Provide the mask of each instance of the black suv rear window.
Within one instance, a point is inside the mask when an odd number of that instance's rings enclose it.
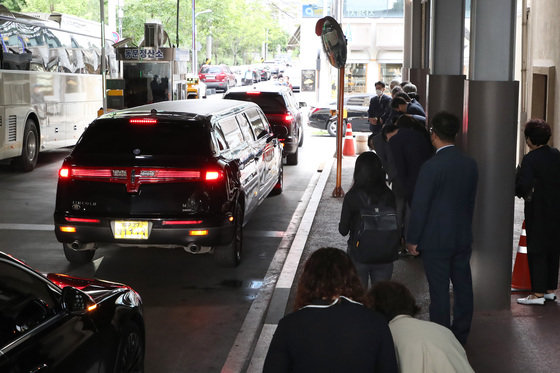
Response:
[[[129,118],[124,119],[115,119],[99,120],[91,124],[75,147],[74,153],[83,154],[146,155],[211,155],[210,140],[210,135],[201,122],[183,122],[159,120],[154,124],[129,124]]]
[[[283,96],[281,94],[273,92],[262,92],[250,94],[246,92],[231,92],[227,94],[225,98],[230,99],[254,102],[262,109],[265,114],[280,114],[288,112],[286,106]]]

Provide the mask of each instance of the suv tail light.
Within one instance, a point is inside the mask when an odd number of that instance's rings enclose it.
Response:
[[[224,80],[226,78],[226,74],[222,73],[216,75],[216,79],[222,81],[220,80]]]
[[[68,179],[77,180],[84,180],[102,182],[125,184],[128,192],[137,192],[139,188],[140,184],[155,183],[167,183],[191,181],[205,181],[214,182],[222,180],[225,177],[223,171],[219,169],[212,169],[204,171],[189,169],[167,168],[163,169],[157,168],[126,167],[118,168],[75,167],[74,167],[64,166],[59,171],[59,179],[64,180]]]
[[[290,124],[294,120],[294,116],[292,114],[288,113],[286,114],[268,114],[266,115],[270,122],[273,123]]]
[[[129,121],[130,124],[146,125],[150,125],[157,124],[157,119],[153,118],[133,118],[129,119]]]
[[[207,170],[205,174],[205,181],[218,181],[222,179],[223,179],[223,172],[220,170]]]

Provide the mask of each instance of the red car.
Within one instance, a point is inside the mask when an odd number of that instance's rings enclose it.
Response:
[[[208,89],[213,89],[220,90],[224,92],[228,91],[230,87],[234,87],[237,83],[234,75],[228,66],[224,64],[219,65],[203,65],[199,72],[199,79],[206,84]]]

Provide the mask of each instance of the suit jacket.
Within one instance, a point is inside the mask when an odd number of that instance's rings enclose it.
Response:
[[[414,190],[421,167],[425,161],[432,157],[433,151],[431,143],[420,131],[410,128],[399,128],[398,133],[389,139],[389,145],[396,172],[394,176],[398,188],[394,190],[398,195],[404,197],[410,202],[413,198]],[[404,192],[404,196],[399,193]]]
[[[370,99],[370,103],[368,111],[368,118],[376,118],[381,119],[381,123],[378,123],[378,125],[387,123],[388,120],[391,113],[391,97],[384,94],[380,96],[375,96]]]
[[[366,308],[360,304],[341,297],[338,302],[331,305],[307,306],[284,317],[279,323],[272,340],[265,360],[263,373],[277,372],[281,373],[292,372],[397,372],[397,365],[393,342],[387,322],[380,314]]]
[[[458,247],[469,247],[472,243],[472,220],[474,208],[478,175],[476,162],[462,153],[454,145],[440,150],[434,157],[424,163],[419,174],[412,202],[411,213],[407,235],[407,242],[418,245],[418,250],[423,251],[453,250]]]

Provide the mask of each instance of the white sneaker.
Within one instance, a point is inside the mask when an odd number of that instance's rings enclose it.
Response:
[[[557,297],[556,296],[554,293],[545,293],[544,296],[545,300],[552,300],[552,301],[556,300]]]
[[[545,303],[545,298],[543,297],[536,297],[536,296],[532,294],[524,298],[519,298],[517,299],[517,303],[527,305],[533,305],[535,304],[540,305],[544,305]]]

